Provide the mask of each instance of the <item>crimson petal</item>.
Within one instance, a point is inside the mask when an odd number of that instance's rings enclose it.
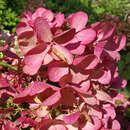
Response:
[[[69,29],[71,30],[64,31],[64,32],[60,34],[55,36],[53,40],[57,43],[61,44],[64,43],[68,42],[73,39],[73,38],[75,34],[75,29]]]

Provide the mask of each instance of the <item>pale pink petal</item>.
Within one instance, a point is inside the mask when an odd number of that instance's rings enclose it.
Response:
[[[66,126],[68,129],[66,130],[78,130],[78,128],[72,125],[66,124]]]
[[[48,54],[44,57],[43,64],[46,65],[53,61],[53,58],[50,54],[46,53]]]
[[[56,27],[61,27],[64,22],[65,18],[64,17],[64,13],[63,15],[60,11],[58,14],[56,14],[54,22],[52,24]]]
[[[97,105],[98,103],[97,99],[96,98],[91,96],[87,96],[83,95],[83,96],[81,94],[82,99],[83,98],[84,102],[88,104],[94,106],[92,105]]]
[[[87,14],[83,12],[80,11],[80,12],[75,13],[72,15],[68,17],[68,20],[70,24],[71,28],[75,28],[76,29],[76,33],[77,32],[83,29],[84,28],[85,28],[86,23],[87,25],[88,18]]]
[[[96,36],[96,31],[90,28],[83,30],[79,32],[75,35],[79,41],[82,41],[81,44],[85,45],[90,43],[95,40]]]
[[[116,120],[115,119],[112,123],[112,130],[120,130],[121,128],[120,123]]]
[[[48,22],[43,18],[41,17],[39,17],[35,19],[34,24],[34,28],[35,30],[39,41],[47,42],[51,42],[53,38],[53,36],[50,29]]]
[[[106,93],[106,92],[99,90],[95,91],[97,92],[95,96],[96,96],[98,100],[112,103],[112,98],[110,97],[111,96]]]
[[[71,69],[70,71],[72,75],[72,83],[77,84],[78,84],[85,80],[89,77],[89,75],[85,73],[86,74],[84,74],[80,72],[76,72],[76,71]]]
[[[48,130],[68,130],[65,126],[60,124],[58,124],[50,126]]]
[[[65,115],[63,118],[64,122],[67,124],[72,124],[76,122],[80,116],[80,112],[76,112],[74,113],[73,113],[69,115]]]
[[[69,69],[65,63],[61,62],[56,62],[52,63],[50,66],[49,64],[48,71],[48,75],[50,80],[56,82],[57,82],[65,75],[69,73]]]
[[[0,72],[0,88],[4,87],[8,87],[9,86],[9,82],[5,77],[4,78]]]
[[[41,17],[42,17],[48,21],[50,22],[54,19],[54,15],[52,11],[48,10],[47,10],[43,12]]]
[[[116,116],[115,110],[114,107],[113,107],[109,104],[105,104],[107,105],[103,105],[103,109],[105,110],[104,117],[104,118],[111,117],[111,119],[114,119]]]
[[[72,54],[82,55],[80,54],[84,53],[86,47],[83,45],[82,46],[80,42],[76,42],[78,43],[71,43],[65,46]]]
[[[102,84],[109,84],[111,80],[111,72],[112,71],[108,70],[103,72],[105,73],[98,79],[97,78],[98,82],[100,82]]]
[[[42,17],[42,14],[47,10],[44,8],[39,8],[33,13],[32,18],[32,20],[34,20],[38,17]]]
[[[42,43],[38,45],[27,53],[24,59],[24,65],[23,69],[24,73],[31,75],[33,75],[37,73],[42,64],[43,60],[45,56],[49,50],[49,47],[46,48],[46,44],[44,43]]]
[[[97,108],[93,108],[91,107],[88,112],[88,115],[95,116],[96,116],[100,119],[102,119],[103,115],[102,110],[100,109],[98,110]]]
[[[93,123],[88,121],[87,121],[85,125],[82,129],[83,130],[99,130],[101,126],[102,125],[100,120],[95,116],[92,116]]]
[[[55,45],[53,45],[52,50],[52,51],[58,58],[62,60],[66,63],[70,65],[71,63],[72,65],[73,60],[73,56],[70,52],[69,50],[64,47],[61,46],[57,44]]]
[[[81,90],[85,91],[86,92],[89,90],[90,86],[90,80],[86,80],[88,81],[85,81],[80,84],[81,88]]]

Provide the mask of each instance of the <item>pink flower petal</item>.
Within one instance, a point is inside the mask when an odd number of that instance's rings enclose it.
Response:
[[[34,20],[38,17],[42,17],[42,14],[47,10],[44,8],[39,8],[33,13],[32,18],[32,20]]]
[[[97,44],[94,49],[94,55],[96,55],[100,60],[100,57],[103,51],[105,44],[104,42],[101,42],[97,43]]]
[[[75,34],[75,29],[72,29],[65,31],[63,33],[59,33],[61,34],[55,36],[54,39],[55,42],[60,44],[68,42],[73,39],[73,38]]]
[[[54,15],[52,11],[48,10],[47,10],[43,12],[41,17],[42,17],[48,21],[50,22],[54,19]]]
[[[49,87],[44,83],[42,82],[33,82],[35,83],[31,83],[28,87],[23,90],[23,92],[19,93],[21,94],[16,95],[13,101],[15,103],[21,103],[27,101],[31,101],[33,96],[35,96],[35,95],[44,91]]]
[[[72,83],[77,84],[81,83],[81,82],[86,80],[87,78],[88,80],[89,75],[85,73],[80,72],[76,72],[76,71],[71,69],[70,71],[72,75]]]
[[[34,22],[34,28],[35,30],[39,41],[46,42],[51,42],[53,38],[53,36],[50,29],[48,22],[43,18],[41,17],[40,17],[36,18],[36,20]]]
[[[102,125],[100,120],[95,116],[92,116],[93,123],[88,121],[87,122],[83,128],[81,129],[84,130],[99,130],[101,126]]]
[[[60,100],[61,96],[61,95],[60,91],[55,92],[53,95],[50,96],[46,99],[45,99],[41,105],[42,106],[51,106],[55,104]]]
[[[90,28],[83,30],[77,33],[76,36],[79,41],[82,41],[82,44],[85,45],[89,43],[90,43],[95,40],[96,36],[96,31]]]
[[[100,119],[102,119],[103,115],[102,111],[99,107],[99,109],[96,108],[98,107],[94,108],[90,108],[88,112],[88,115],[95,116],[96,116]]]
[[[82,46],[80,42],[76,42],[78,43],[69,43],[68,45],[64,46],[73,54],[82,55],[80,54],[84,53],[86,47],[83,45]]]
[[[120,130],[121,128],[120,123],[116,120],[115,119],[112,123],[112,130]]]
[[[112,99],[110,96],[110,94],[109,96],[106,92],[98,90],[97,89],[96,93],[97,91],[96,96],[98,100],[112,103],[113,100]]]
[[[61,27],[64,22],[65,18],[64,17],[64,13],[63,15],[60,11],[58,14],[56,14],[54,22],[52,24],[56,27]]]
[[[50,64],[48,68],[48,75],[50,80],[54,82],[58,82],[63,76],[69,73],[69,69],[65,63],[61,62],[55,62],[51,64]]]
[[[110,24],[106,24],[104,28],[103,29],[103,35],[104,33],[102,40],[104,40],[112,36],[116,28],[116,27]]]
[[[91,54],[84,56],[80,56],[74,59],[73,65],[75,66],[79,66],[78,67],[83,69],[84,68],[86,69],[84,70],[93,69],[95,66],[96,68],[96,66],[99,62],[98,58],[94,55],[92,54]]]
[[[111,119],[113,119],[117,116],[116,115],[114,107],[110,106],[112,105],[107,105],[107,104],[103,106],[103,108],[105,111],[104,118],[111,117]]]
[[[83,95],[84,96],[80,96],[83,98],[84,102],[88,104],[94,106],[92,105],[97,105],[98,103],[97,99],[96,98],[91,96],[87,96]]]
[[[48,130],[68,130],[65,126],[60,124],[55,124],[57,125],[52,125],[51,128],[50,126]]]
[[[61,46],[57,44],[55,45],[53,45],[52,51],[58,58],[62,60],[66,63],[70,65],[71,63],[72,65],[73,59],[73,55],[70,53],[71,52],[64,47]]]
[[[46,53],[48,54],[44,57],[43,64],[46,65],[53,61],[53,58],[50,54]]]
[[[34,32],[25,32],[22,34],[23,35],[18,38],[19,46],[21,50],[22,55],[24,55],[29,51],[36,46],[37,40],[36,35],[35,37]]]
[[[29,33],[33,33],[33,29],[25,23],[20,23],[16,28],[16,32],[19,38],[21,35],[24,35],[24,33],[29,32]]]
[[[85,28],[86,23],[87,25],[88,18],[87,14],[83,12],[80,11],[80,12],[75,13],[72,15],[68,17],[68,20],[70,24],[71,28],[75,28],[76,29],[76,33],[77,32],[83,29],[84,28]]]
[[[119,51],[123,49],[126,43],[126,36],[124,35],[120,35],[115,41],[118,46],[118,50],[117,48],[116,51]]]
[[[8,87],[9,85],[9,81],[5,78],[3,77],[1,73],[0,74],[0,88],[4,87]]]
[[[81,88],[81,90],[85,91],[86,92],[89,90],[90,86],[90,80],[86,80],[88,81],[85,81],[80,84]]]
[[[24,73],[31,75],[33,75],[37,73],[42,64],[43,60],[49,49],[49,45],[46,49],[46,45],[45,43],[41,43],[27,53],[24,59],[24,65],[23,69]]]
[[[80,116],[80,112],[75,112],[75,113],[68,115],[64,116],[63,119],[66,124],[72,124],[76,122]]]
[[[98,81],[99,82],[102,84],[109,84],[111,80],[111,71],[109,69],[108,71],[104,71],[104,75],[103,73],[102,77],[99,78]]]

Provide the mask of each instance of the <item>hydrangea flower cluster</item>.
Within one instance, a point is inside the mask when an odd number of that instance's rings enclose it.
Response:
[[[119,104],[117,101],[119,100],[125,104],[121,105],[126,109],[129,103],[124,96],[115,90],[124,88],[126,85],[126,80],[121,79],[118,74],[118,67],[114,65],[120,58],[119,51],[124,48],[126,41],[126,37],[123,35],[117,36],[116,31],[116,26],[112,23],[99,22],[86,26],[88,19],[88,15],[82,11],[69,15],[66,19],[61,12],[56,14],[49,10],[44,8],[39,8],[32,14],[29,12],[20,16],[21,23],[17,26],[16,30],[19,46],[22,56],[18,57],[10,57],[6,56],[8,60],[13,66],[17,66],[17,70],[13,70],[7,71],[5,70],[0,73],[0,102],[4,104],[5,102],[7,107],[0,111],[1,116],[0,123],[0,128],[3,130],[17,130],[30,127],[33,130],[88,130],[120,130],[121,126],[116,115],[116,108]],[[0,61],[4,62],[4,58]],[[11,52],[14,56],[15,53]],[[19,114],[19,117],[15,116]]]

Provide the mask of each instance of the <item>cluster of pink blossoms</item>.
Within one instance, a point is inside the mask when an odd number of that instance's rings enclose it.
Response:
[[[69,15],[66,19],[62,13],[55,14],[51,11],[44,8],[39,8],[32,15],[30,12],[21,15],[20,19],[21,23],[17,26],[16,31],[18,39],[19,47],[21,51],[22,57],[16,58],[13,64],[18,66],[18,72],[5,74],[1,73],[0,75],[1,87],[9,87],[9,89],[0,91],[0,101],[2,101],[2,94],[6,92],[6,95],[13,97],[13,102],[17,108],[26,102],[28,104],[28,108],[20,111],[20,116],[14,123],[9,120],[4,120],[6,115],[2,115],[1,121],[2,123],[1,128],[4,130],[8,129],[13,130],[17,130],[24,128],[31,127],[32,130],[99,130],[120,130],[121,128],[120,124],[116,116],[116,108],[118,105],[117,101],[119,100],[124,103],[124,107],[126,108],[128,104],[124,96],[116,91],[118,89],[123,89],[126,85],[126,81],[120,78],[118,74],[118,67],[114,65],[120,58],[119,51],[124,48],[126,42],[126,38],[124,35],[116,36],[116,25],[110,22],[110,23],[99,22],[86,26],[88,19],[87,13],[81,12],[82,11]],[[7,109],[3,110],[8,113],[16,109],[11,107]],[[8,80],[12,81],[10,84]],[[1,110],[0,113],[4,113]],[[8,99],[4,99],[4,101]]]

